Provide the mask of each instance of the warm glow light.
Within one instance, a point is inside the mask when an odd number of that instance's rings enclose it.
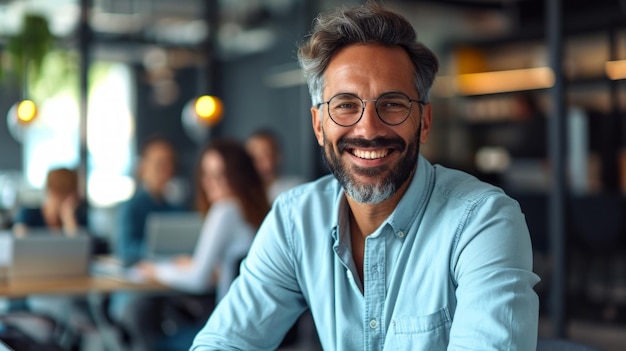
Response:
[[[528,90],[546,88],[552,87],[554,83],[554,75],[552,70],[547,67],[539,67],[535,68],[488,72],[465,74],[458,75],[456,82],[458,92],[463,95],[476,95]]]
[[[200,121],[204,123],[212,126],[218,123],[221,119],[223,111],[223,105],[220,99],[214,96],[205,95],[198,98],[195,103],[194,109]]]
[[[16,112],[18,122],[25,124],[27,124],[33,121],[37,115],[37,108],[34,102],[30,100],[23,100],[18,104]]]
[[[615,61],[609,61],[605,63],[605,71],[607,76],[612,80],[626,79],[626,60],[619,60]]]

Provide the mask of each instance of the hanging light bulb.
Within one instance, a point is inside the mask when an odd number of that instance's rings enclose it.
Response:
[[[26,127],[32,123],[36,119],[38,112],[36,104],[30,100],[22,100],[12,105],[7,114],[7,125],[10,133],[15,140],[19,142],[23,141],[25,130]]]
[[[197,98],[192,99],[184,106],[181,117],[183,127],[187,135],[192,139],[198,143],[202,143],[206,141],[210,128],[214,126],[220,122],[223,114],[223,104],[221,100],[214,96],[204,95]]]
[[[16,112],[17,122],[24,124],[28,124],[32,122],[36,118],[38,110],[36,104],[31,100],[21,100],[17,105]]]
[[[194,105],[194,109],[199,121],[210,126],[214,126],[221,120],[223,112],[223,103],[218,97],[206,95],[204,95],[197,98]]]

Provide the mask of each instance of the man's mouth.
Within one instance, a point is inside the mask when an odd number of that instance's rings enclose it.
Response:
[[[345,151],[358,158],[366,160],[374,160],[383,158],[388,156],[395,151],[404,150],[405,144],[403,140],[398,138],[390,139],[377,138],[373,140],[367,140],[359,138],[353,139],[341,139],[338,143],[338,148],[340,152]]]
[[[347,151],[351,154],[359,158],[363,159],[372,160],[382,158],[386,156],[391,152],[394,150],[390,149],[384,149],[370,150],[358,149],[348,148]]]

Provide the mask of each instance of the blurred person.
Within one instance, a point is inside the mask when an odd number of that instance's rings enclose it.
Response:
[[[168,185],[175,175],[176,159],[176,152],[171,142],[163,136],[155,135],[146,139],[140,149],[140,158],[137,168],[138,186],[132,198],[121,204],[119,208],[115,242],[115,254],[124,267],[128,267],[143,259],[146,253],[145,240],[145,231],[146,219],[150,213],[180,211],[185,209],[181,206],[170,203],[165,196]]]
[[[197,168],[197,184],[196,201],[198,212],[205,217],[196,248],[191,256],[179,256],[168,260],[155,262],[147,260],[142,261],[135,266],[144,278],[155,280],[190,295],[182,296],[177,295],[164,297],[160,296],[146,297],[135,302],[126,309],[124,319],[132,340],[134,350],[153,350],[155,341],[162,335],[163,311],[174,306],[184,309],[184,315],[194,315],[195,324],[194,335],[206,319],[214,307],[216,289],[218,300],[226,291],[237,274],[239,263],[247,253],[256,231],[269,210],[269,206],[261,179],[254,167],[253,161],[240,143],[227,139],[215,139],[202,150]]]
[[[172,203],[166,199],[166,191],[170,181],[174,178],[177,159],[175,149],[170,140],[162,135],[152,135],[144,140],[140,146],[139,159],[136,169],[136,174],[138,181],[137,189],[131,198],[120,205],[118,210],[113,253],[123,267],[127,268],[146,258],[147,251],[145,235],[145,230],[147,218],[151,213],[184,211],[183,207]],[[115,324],[123,324],[126,310],[137,297],[138,293],[119,291],[111,294],[107,308],[109,316]]]
[[[281,145],[278,137],[271,129],[259,129],[252,133],[247,139],[245,143],[246,149],[253,159],[257,170],[263,179],[269,201],[272,203],[279,193],[306,182],[302,178],[294,176],[282,174],[281,170],[283,153]]]
[[[45,233],[53,235],[57,234],[72,236],[76,235],[80,229],[87,229],[87,207],[85,202],[79,198],[78,187],[78,175],[75,170],[67,168],[55,168],[48,171],[46,178],[44,199],[40,207],[24,207],[19,209],[14,219],[13,232],[17,238],[31,234],[31,230],[46,229]],[[42,295],[35,294],[28,297],[24,301],[13,300],[10,305],[10,310],[20,310],[24,309],[50,317],[67,333],[77,333],[80,324],[93,323],[87,311],[87,304],[84,298],[72,296],[57,296],[48,294]]]
[[[323,155],[332,174],[280,194],[255,237],[240,274],[195,339],[190,350],[272,350],[302,312],[309,307],[324,350],[536,350],[538,328],[538,298],[532,287],[540,280],[532,271],[532,250],[528,230],[518,203],[499,189],[466,173],[432,164],[419,153],[420,144],[427,142],[432,123],[432,108],[428,95],[438,68],[438,60],[431,50],[417,40],[415,30],[403,16],[385,9],[379,2],[369,1],[355,8],[341,8],[317,18],[313,32],[299,48],[298,57],[308,83],[312,101],[312,126]]]
[[[22,236],[27,234],[29,228],[45,228],[68,235],[72,235],[76,233],[79,228],[87,226],[87,210],[84,202],[79,199],[78,190],[78,176],[76,171],[68,168],[56,168],[50,170],[46,177],[44,198],[40,207],[23,207],[18,210],[14,218],[13,231],[16,236]]]
[[[283,159],[282,146],[278,135],[272,130],[268,128],[261,128],[256,130],[246,139],[245,146],[248,153],[252,156],[256,169],[261,176],[269,202],[272,203],[279,194],[305,182],[302,178],[295,176],[283,174],[281,168]],[[280,347],[289,346],[297,341],[300,328],[298,320],[287,333]]]
[[[226,139],[219,139],[212,142],[202,151],[198,168],[197,185],[198,189],[196,202],[198,210],[205,218],[197,245],[192,256],[180,256],[170,261],[156,263],[148,261],[141,262],[138,266],[145,277],[156,280],[165,284],[190,293],[206,293],[217,287],[226,289],[234,278],[235,272],[224,274],[236,265],[232,264],[246,255],[256,231],[269,210],[269,205],[266,199],[262,181],[255,169],[252,160],[245,150],[238,142]],[[222,275],[218,281],[213,278]]]

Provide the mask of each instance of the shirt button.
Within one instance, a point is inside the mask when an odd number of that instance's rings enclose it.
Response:
[[[373,320],[370,320],[369,324],[370,328],[375,329],[378,327],[378,323],[376,319],[371,319]]]
[[[348,279],[352,279],[352,274],[350,270],[347,270],[346,273]]]
[[[401,231],[400,230],[397,234],[400,238],[404,238],[405,236],[405,232]]]

